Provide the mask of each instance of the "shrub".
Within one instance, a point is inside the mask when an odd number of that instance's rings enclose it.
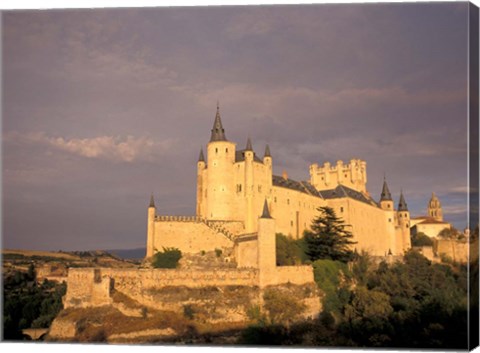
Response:
[[[176,268],[180,259],[182,255],[180,250],[176,248],[163,248],[163,252],[157,252],[153,257],[152,264],[154,268]]]
[[[183,315],[188,319],[193,320],[194,318],[195,312],[192,306],[188,304],[183,306]]]
[[[412,236],[411,240],[412,246],[433,246],[433,240],[427,235],[424,233],[420,232]]]
[[[215,250],[216,257],[220,257],[222,254],[222,250],[217,248]]]
[[[296,321],[305,310],[307,307],[291,294],[283,293],[279,291],[271,289],[267,289],[263,295],[264,303],[264,307],[268,315],[268,318],[271,324],[288,324]]]
[[[294,265],[305,262],[308,258],[304,251],[305,245],[303,239],[294,240],[280,233],[276,233],[276,260],[277,266],[289,266]]]
[[[348,302],[350,293],[343,282],[342,279],[350,278],[351,275],[346,264],[340,261],[326,260],[318,260],[313,263],[314,273],[314,279],[318,286],[326,294],[323,300],[323,304],[326,311],[332,311],[337,313],[341,312],[342,308],[346,302]]]

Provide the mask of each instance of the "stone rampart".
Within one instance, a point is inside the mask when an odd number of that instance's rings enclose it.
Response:
[[[73,268],[69,271],[67,287],[67,293],[64,300],[64,307],[77,307],[98,306],[111,304],[112,300],[110,294],[112,289],[117,290],[145,305],[151,305],[147,294],[149,290],[170,287],[183,286],[194,288],[213,286],[256,286],[258,282],[258,271],[254,269],[231,269],[194,271],[190,270],[166,269],[125,269],[103,268],[99,269],[87,268]]]
[[[465,242],[458,241],[451,239],[437,239],[434,245],[434,251],[439,257],[443,256],[447,256],[452,260],[457,262],[461,262],[465,263],[468,262],[469,250],[469,243]]]
[[[274,276],[272,279],[272,284],[281,284],[290,283],[294,284],[301,285],[309,283],[314,283],[314,277],[313,270],[312,266],[276,266]]]
[[[212,228],[198,218],[198,220],[189,220],[185,217],[157,216],[158,220],[154,222],[155,229],[153,243],[153,254],[157,251],[162,251],[163,247],[167,248],[172,247],[180,249],[184,253],[197,253],[201,251],[213,251],[216,249],[233,248],[233,241],[220,231]]]

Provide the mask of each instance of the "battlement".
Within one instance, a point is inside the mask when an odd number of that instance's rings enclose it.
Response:
[[[155,217],[155,221],[161,222],[165,221],[186,222],[201,222],[205,223],[205,219],[201,217],[195,216],[185,216],[165,215],[156,215]]]
[[[325,162],[322,167],[315,163],[315,164],[310,165],[310,182],[319,191],[324,190],[333,189],[340,185],[344,185],[360,192],[366,192],[366,184],[367,180],[366,167],[366,163],[364,160],[356,159],[351,159],[349,163],[345,163],[339,159],[334,166],[329,162]]]

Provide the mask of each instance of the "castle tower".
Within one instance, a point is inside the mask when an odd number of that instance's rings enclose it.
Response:
[[[153,193],[152,192],[150,199],[150,201],[147,213],[147,240],[146,257],[148,258],[152,256],[153,256],[154,248],[155,225],[154,224],[155,220],[155,216],[156,210],[155,206]]]
[[[203,201],[202,203],[204,193],[205,191],[203,190],[204,186],[203,187],[204,177],[204,170],[206,169],[206,165],[204,156],[203,152],[203,148],[201,148],[197,164],[197,192],[196,211],[196,215],[199,217],[205,217],[205,211],[203,205]]]
[[[253,169],[254,153],[251,141],[248,137],[246,148],[244,152],[245,160],[245,183],[244,181],[245,189],[246,208],[245,229],[247,233],[254,232],[254,208],[253,201],[254,203],[253,186]]]
[[[380,201],[380,205],[383,210],[387,210],[392,211],[394,210],[393,201],[392,197],[387,184],[386,179],[384,176],[384,180],[381,195]]]
[[[410,214],[406,203],[403,195],[403,191],[401,191],[400,198],[397,211],[398,219],[398,224],[401,230],[401,241],[399,245],[398,243],[397,249],[401,249],[404,251],[408,250],[411,246],[410,231]]]
[[[265,198],[262,214],[258,220],[258,250],[257,254],[258,258],[259,282],[260,288],[268,285],[274,273],[276,266],[275,221],[270,215],[268,207],[267,201]]]
[[[265,176],[266,183],[265,187],[266,187],[265,193],[270,194],[272,188],[272,184],[273,164],[272,157],[270,151],[269,145],[267,144],[265,148],[265,152],[264,154],[263,161],[264,165],[268,168],[265,169],[266,177]]]
[[[235,161],[235,144],[226,139],[225,132],[221,120],[219,109],[219,105],[217,103],[217,109],[213,127],[211,131],[211,139],[207,146],[207,181],[205,217],[210,220],[232,220],[234,215],[232,195],[234,195],[233,169],[233,165]]]
[[[428,215],[438,221],[443,221],[443,212],[440,201],[433,191],[432,196],[429,202],[428,207]]]

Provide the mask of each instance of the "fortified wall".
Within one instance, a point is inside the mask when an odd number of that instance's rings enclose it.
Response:
[[[309,317],[317,315],[320,310],[320,298],[314,279],[312,266],[295,266],[277,267],[275,245],[275,220],[271,218],[265,201],[263,214],[258,220],[258,232],[230,239],[226,234],[229,228],[240,226],[234,222],[223,222],[207,223],[197,219],[161,219],[159,223],[163,225],[161,236],[167,234],[168,227],[174,227],[176,223],[182,222],[188,226],[181,228],[204,229],[212,239],[211,243],[201,237],[185,237],[190,242],[198,242],[196,250],[223,246],[229,249],[228,254],[234,252],[235,258],[231,265],[236,263],[237,267],[160,269],[70,268],[67,283],[67,291],[64,301],[64,308],[112,305],[123,312],[132,315],[132,309],[126,308],[124,304],[118,302],[119,298],[127,298],[126,303],[134,301],[137,312],[142,309],[169,310],[182,313],[186,305],[193,305],[211,322],[246,321],[248,309],[253,305],[261,305],[264,291],[272,286],[281,291],[290,291],[293,297],[304,303],[307,309],[305,314]],[[182,239],[171,236],[171,246],[177,247]],[[164,246],[170,246],[163,241]]]

